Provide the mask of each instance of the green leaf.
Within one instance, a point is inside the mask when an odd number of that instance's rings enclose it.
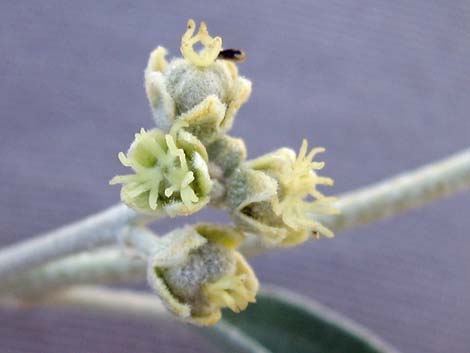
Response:
[[[244,352],[263,352],[259,350],[259,344],[265,348],[264,352],[281,353],[397,353],[397,351],[386,344],[380,339],[361,326],[313,301],[299,296],[283,289],[270,288],[262,291],[257,297],[257,303],[250,305],[246,311],[239,314],[225,311],[222,322],[209,330],[212,337],[217,339],[218,343],[236,340],[236,335],[241,335],[242,339],[247,339]],[[232,347],[232,350],[224,350],[224,352],[241,352],[235,346],[225,345],[224,348]],[[248,341],[255,344],[250,351],[250,345]]]
[[[196,327],[195,330],[200,334],[206,337],[219,348],[220,352],[229,353],[273,353],[272,351],[266,348],[254,338],[248,335],[235,326],[228,323],[223,320],[221,320],[216,326],[209,328]]]

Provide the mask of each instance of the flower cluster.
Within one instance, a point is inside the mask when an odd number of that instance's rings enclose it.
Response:
[[[186,33],[182,37],[181,52],[185,58],[176,58],[168,63],[165,58],[167,51],[162,47],[158,47],[151,53],[145,73],[145,86],[147,95],[157,128],[149,131],[141,130],[130,147],[127,156],[120,152],[119,159],[123,165],[132,169],[134,174],[117,176],[111,180],[111,184],[123,184],[121,191],[121,198],[124,203],[138,211],[150,214],[164,212],[171,216],[191,214],[199,210],[209,202],[212,185],[209,175],[209,164],[206,146],[212,150],[226,138],[225,132],[230,128],[236,113],[240,107],[248,98],[251,91],[251,82],[239,76],[235,64],[229,61],[217,59],[222,43],[220,37],[211,38],[205,24],[201,23],[198,33],[194,37],[195,25],[194,21],[190,19]],[[192,46],[199,41],[205,46],[201,53],[196,53]]]
[[[243,140],[227,135],[236,114],[251,92],[251,82],[239,75],[235,63],[244,57],[243,51],[233,49],[222,50],[222,38],[209,36],[206,25],[202,22],[197,32],[195,22],[190,20],[181,40],[182,58],[174,58],[168,62],[166,48],[158,47],[151,53],[144,74],[145,88],[156,128],[138,133],[126,154],[120,152],[119,159],[123,165],[132,169],[133,174],[116,176],[110,184],[122,184],[121,193],[122,201],[139,212],[148,214],[187,215],[192,214],[208,204],[228,210],[236,228],[203,224],[176,230],[161,239],[159,249],[149,260],[148,281],[172,313],[192,323],[210,325],[220,319],[222,307],[238,312],[245,309],[249,303],[255,301],[258,283],[252,270],[241,254],[235,250],[243,241],[246,232],[256,236],[270,246],[290,246],[300,244],[312,236],[334,236],[330,230],[318,222],[317,215],[336,213],[332,205],[335,199],[324,195],[317,188],[321,185],[333,185],[331,179],[316,174],[325,165],[312,159],[324,149],[315,148],[308,152],[305,139],[297,155],[292,149],[284,148],[252,160],[246,161],[247,152]],[[193,48],[198,42],[203,46],[199,52]]]

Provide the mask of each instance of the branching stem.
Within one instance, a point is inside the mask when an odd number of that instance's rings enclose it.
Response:
[[[154,295],[142,293],[130,290],[115,290],[97,286],[76,286],[55,293],[50,295],[46,298],[42,298],[39,303],[43,306],[72,308],[94,312],[100,312],[107,313],[129,317],[134,317],[139,319],[144,318],[151,320],[172,318],[159,300]],[[7,308],[22,306],[24,304],[13,298],[2,298],[0,301],[0,307]],[[28,305],[34,305],[36,302],[29,302]]]
[[[44,236],[0,250],[0,293],[25,292],[30,289],[32,293],[75,283],[74,279],[79,283],[104,283],[116,281],[124,281],[134,278],[134,270],[141,271],[141,279],[145,273],[142,262],[135,263],[114,253],[73,256],[25,274],[24,271],[74,253],[114,242],[118,233],[139,228],[132,228],[132,224],[140,224],[146,220],[123,206],[116,206],[85,220],[52,232]],[[470,188],[470,148],[445,159],[347,194],[341,197],[336,206],[341,210],[341,215],[322,219],[332,230],[339,231],[375,221],[397,214],[407,209],[417,207],[436,199]],[[140,231],[131,232],[127,236],[127,243],[138,249],[151,249],[153,241]],[[272,249],[251,237],[243,246],[244,254],[255,255]]]
[[[163,217],[164,215],[149,216],[140,214],[122,204],[119,204],[75,223],[60,228],[32,239],[0,249],[0,283],[9,281],[12,276],[18,275],[28,270],[72,254],[93,249],[116,242],[118,236],[122,230],[131,225],[139,225]]]

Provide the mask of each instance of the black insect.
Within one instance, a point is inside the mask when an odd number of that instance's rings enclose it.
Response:
[[[241,62],[245,61],[246,57],[246,56],[245,52],[239,49],[225,49],[220,51],[218,55],[218,59],[220,59],[232,61],[237,62]]]

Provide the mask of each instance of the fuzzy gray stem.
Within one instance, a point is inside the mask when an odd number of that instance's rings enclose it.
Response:
[[[104,249],[75,255],[44,265],[37,269],[22,274],[4,282],[0,282],[0,295],[7,295],[27,299],[38,298],[45,294],[70,286],[93,284],[115,284],[126,282],[139,282],[145,279],[146,275],[146,262],[139,258],[127,256],[121,251],[117,249]]]
[[[139,226],[125,228],[120,234],[123,247],[119,249],[104,249],[70,256],[45,265],[35,270],[30,271],[0,283],[0,295],[13,295],[27,299],[38,298],[45,294],[68,286],[94,284],[109,284],[133,281],[140,281],[146,278],[147,257],[156,252],[160,244],[158,236],[147,228]]]
[[[51,294],[36,303],[44,307],[64,307],[95,312],[100,312],[121,315],[129,317],[152,319],[168,319],[170,316],[159,299],[154,295],[139,293],[135,291],[127,290],[116,290],[94,286],[76,286]],[[5,308],[18,307],[24,306],[23,302],[20,302],[14,298],[4,298],[0,300],[0,306]],[[28,302],[28,306],[34,305],[36,302]]]
[[[139,224],[149,220],[149,216],[139,214],[124,205],[119,204],[75,223],[60,228],[44,235],[4,248],[0,250],[0,282],[7,282],[12,275],[17,275],[25,271],[71,254],[96,248],[116,241],[116,237],[123,228],[132,224]]]
[[[336,231],[358,226],[365,223],[376,221],[403,211],[410,208],[417,207],[440,197],[446,196],[456,192],[470,187],[470,150],[467,149],[446,159],[384,181],[348,194],[341,198],[337,205],[343,214],[322,221]],[[259,242],[259,237],[252,237],[244,244],[242,250],[247,255],[255,255],[271,250],[266,245]],[[70,268],[75,268],[79,273],[83,262],[78,261],[74,264],[75,260],[70,259]],[[7,249],[0,252],[0,264],[8,263],[1,257],[8,253]],[[19,260],[19,268],[24,269],[30,267],[30,260],[24,266]],[[104,273],[106,268],[112,269],[110,262],[107,267],[102,268]],[[47,289],[47,281],[43,281],[43,288]],[[116,224],[116,219],[110,219],[111,224]],[[143,239],[138,239],[139,243],[146,244]],[[29,253],[33,253],[35,248],[31,248]],[[115,265],[122,260],[116,259]],[[47,252],[54,251],[46,247]],[[0,273],[5,270],[0,266]],[[125,222],[118,223],[123,227]],[[97,257],[96,262],[102,261]],[[10,253],[10,258],[15,256]],[[24,260],[24,250],[22,254]]]
[[[470,149],[466,149],[442,160],[422,167],[410,172],[406,172],[394,177],[375,184],[340,196],[336,206],[342,213],[331,217],[325,217],[324,224],[336,231],[353,228],[365,224],[377,221],[400,213],[406,210],[419,207],[432,201],[470,188]]]
[[[145,259],[149,256],[155,253],[160,245],[159,239],[155,233],[144,227],[129,227],[128,230],[123,233],[123,238],[124,244],[129,246],[141,256],[141,258]]]
[[[335,232],[382,220],[382,219],[396,215],[406,210],[418,207],[435,200],[470,188],[470,149],[466,149],[440,161],[429,164],[412,171],[406,172],[378,183],[339,196],[335,207],[341,211],[340,215],[316,217],[314,218]],[[245,255],[254,256],[273,249],[273,247],[263,243],[260,237],[250,236],[242,247],[242,251]]]

